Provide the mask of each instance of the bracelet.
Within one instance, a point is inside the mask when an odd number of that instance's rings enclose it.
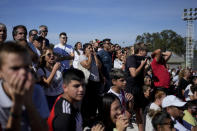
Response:
[[[20,118],[21,114],[17,114],[12,112],[10,112],[10,114],[13,118],[17,119]]]

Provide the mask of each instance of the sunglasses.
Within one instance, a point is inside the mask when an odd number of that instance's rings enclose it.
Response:
[[[63,39],[67,39],[69,37],[60,37]]]
[[[25,33],[21,32],[17,34],[23,35],[21,34],[27,34]]]
[[[171,121],[168,123],[163,123],[159,125],[170,125],[170,128],[174,128],[174,126],[175,122]]]
[[[37,34],[31,34],[31,36],[37,36]]]
[[[40,32],[48,32],[48,30],[43,30]]]
[[[127,81],[124,79],[119,79],[120,83],[121,82]]]
[[[49,54],[45,54],[49,57],[50,57],[55,54],[47,53]]]

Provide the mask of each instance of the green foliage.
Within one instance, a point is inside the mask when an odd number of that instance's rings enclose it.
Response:
[[[184,55],[185,53],[185,42],[184,38],[179,35],[175,32],[171,30],[163,30],[163,31],[159,33],[160,32],[152,33],[153,34],[147,33],[143,33],[142,35],[138,35],[136,38],[136,42],[138,43],[139,42],[149,43],[148,46],[149,51],[154,51],[154,50],[159,48],[163,51],[169,50],[167,51],[172,51],[179,55]]]

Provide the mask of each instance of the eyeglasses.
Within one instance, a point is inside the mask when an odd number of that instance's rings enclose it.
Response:
[[[22,35],[23,34],[27,34],[23,32],[19,32],[18,34]]]
[[[174,128],[174,126],[175,122],[171,121],[168,123],[163,123],[159,125],[170,125],[170,128]]]
[[[37,34],[31,34],[31,36],[37,36]]]
[[[67,39],[69,37],[60,37],[63,39]]]
[[[43,30],[40,32],[48,32],[48,30]]]
[[[53,54],[49,53],[48,53],[47,56],[50,57],[55,54],[51,53]]]
[[[127,80],[123,79],[117,79],[121,82],[125,82]]]

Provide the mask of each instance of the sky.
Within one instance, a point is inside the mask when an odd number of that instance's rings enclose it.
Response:
[[[8,35],[7,40],[12,40],[12,37],[11,33],[14,26],[21,24],[26,26],[28,31],[32,29],[38,29],[39,25],[47,25],[49,31],[47,37],[51,43],[56,44],[59,42],[59,34],[62,32],[66,32],[68,36],[68,43],[72,45],[79,41],[83,44],[88,42],[96,38],[100,40],[107,38],[111,38],[112,43],[117,43],[124,47],[125,46],[129,46],[134,44],[137,35],[140,35],[146,32],[152,33],[155,32],[160,32],[166,29],[170,29],[185,37],[186,33],[186,21],[182,21],[182,16],[184,8],[197,8],[197,0],[0,0],[0,22],[6,24],[8,31]],[[195,34],[194,39],[197,40],[197,21],[195,21]]]

